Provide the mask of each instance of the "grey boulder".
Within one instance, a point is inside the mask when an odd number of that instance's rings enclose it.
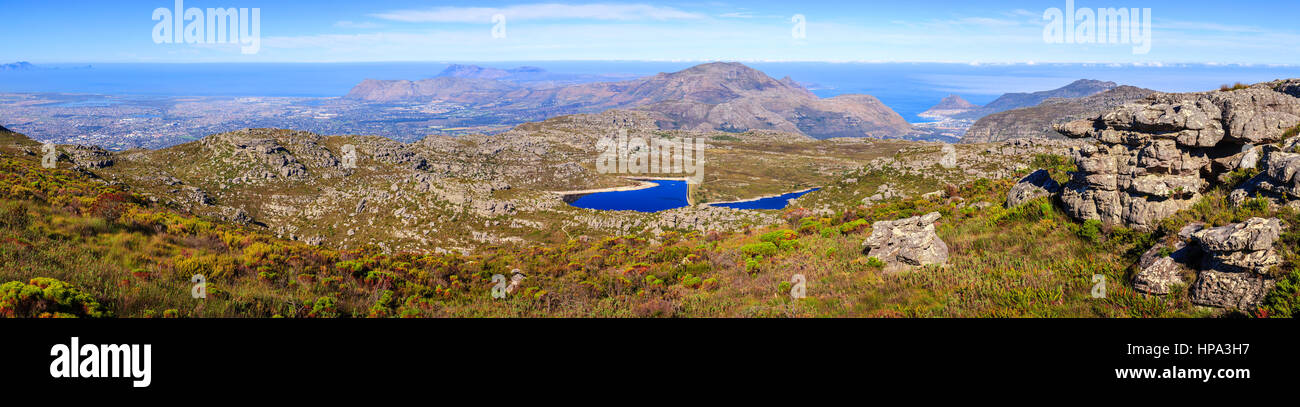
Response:
[[[877,258],[886,263],[886,270],[896,270],[911,267],[946,263],[948,256],[948,246],[936,235],[934,223],[942,216],[938,213],[934,212],[924,215],[892,221],[880,221],[874,223],[872,233],[863,244],[866,248],[864,251],[866,255]]]

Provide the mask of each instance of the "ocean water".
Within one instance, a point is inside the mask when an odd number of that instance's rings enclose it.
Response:
[[[1089,64],[985,65],[925,63],[847,63],[759,62],[748,64],[777,79],[788,76],[809,86],[814,93],[823,97],[857,93],[874,95],[911,122],[926,121],[916,116],[949,94],[957,94],[976,104],[984,104],[1004,93],[1041,91],[1060,87],[1078,79],[1106,80],[1168,92],[1201,91],[1236,82],[1251,83],[1300,76],[1300,67],[1183,65],[1148,66]],[[363,79],[425,79],[439,73],[452,62],[402,62],[398,63],[318,63],[132,64],[120,63],[37,65],[37,69],[22,71],[0,71],[0,92],[44,92],[158,96],[221,96],[340,97]],[[612,75],[629,78],[685,69],[698,62],[562,61],[478,62],[456,62],[501,68],[536,66],[557,73]]]

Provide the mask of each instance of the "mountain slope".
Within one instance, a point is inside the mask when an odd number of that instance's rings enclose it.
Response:
[[[1067,138],[1053,129],[1053,125],[1066,123],[1077,119],[1092,116],[1127,103],[1142,99],[1157,91],[1129,86],[1120,86],[1113,89],[1087,97],[1071,99],[1061,98],[1051,98],[1036,106],[1010,110],[989,115],[981,118],[968,129],[960,142],[965,143],[985,143],[1020,138],[1050,138],[1063,139]]]
[[[948,96],[943,99],[939,103],[923,112],[918,114],[919,117],[939,119],[956,115],[967,112],[971,110],[979,108],[979,106],[969,102],[959,96],[954,94]]]
[[[789,224],[733,232],[690,229],[661,232],[633,231],[608,235],[562,234],[559,242],[496,245],[463,253],[385,250],[371,245],[351,248],[287,241],[250,227],[188,214],[153,203],[134,184],[106,182],[85,171],[41,168],[34,156],[17,155],[0,158],[0,231],[0,290],[19,300],[0,302],[0,317],[278,317],[301,318],[362,317],[957,317],[1168,317],[1206,315],[1177,296],[1143,297],[1123,283],[1135,244],[1117,234],[1097,243],[1081,236],[1062,212],[1043,199],[1009,210],[999,205],[1014,181],[1003,178],[949,186],[949,196],[898,197],[871,204],[857,204],[861,191],[877,190],[885,182],[915,181],[935,189],[929,178],[946,172],[916,161],[915,154],[937,147],[923,143],[860,140],[838,145],[835,141],[804,142],[827,148],[850,146],[868,151],[875,145],[908,144],[901,162],[887,154],[881,158],[891,164],[845,172],[819,193],[837,204],[828,214],[798,207],[782,213]],[[861,241],[875,232],[873,222],[933,211],[943,215],[935,233],[952,247],[950,264],[929,266],[909,272],[886,272],[861,253]],[[208,142],[213,151],[240,145],[267,152],[291,151],[304,166],[322,169],[306,153],[323,147],[292,148],[255,141],[253,132],[218,136]],[[159,150],[157,156],[191,160],[244,162],[249,154],[190,156],[184,152]],[[192,274],[205,275],[209,296],[197,306],[187,294]],[[812,283],[805,299],[790,299],[788,281],[796,271]],[[511,276],[516,269],[522,278],[500,298],[492,295],[494,275]],[[1089,293],[1097,273],[1116,283],[1108,287],[1107,301],[1097,302]],[[261,132],[273,139],[292,136],[332,149],[332,140],[285,132]],[[963,156],[984,157],[983,146],[960,146]],[[435,222],[460,229],[471,223],[452,218]],[[577,124],[590,118],[569,118],[552,124]],[[402,218],[402,213],[384,213],[369,219]],[[368,228],[393,228],[392,223],[377,221]],[[161,169],[182,172],[178,161]],[[429,142],[451,148],[454,139]]]
[[[969,119],[973,120],[991,114],[1018,108],[1035,106],[1050,98],[1079,98],[1089,96],[1115,88],[1119,85],[1115,83],[1088,79],[1080,79],[1063,87],[1051,90],[1028,93],[1008,93],[979,108],[953,116],[957,119]]]
[[[501,112],[510,112],[527,119],[542,119],[566,114],[603,111],[609,109],[640,109],[660,114],[659,126],[666,129],[741,131],[752,130],[776,130],[802,133],[817,138],[842,137],[898,137],[910,130],[910,125],[900,116],[874,98],[866,95],[847,95],[826,99],[819,98],[789,79],[777,80],[744,65],[736,63],[711,63],[692,67],[682,71],[626,81],[589,83],[538,89],[487,79],[451,77],[442,77],[417,81],[389,81],[367,80],[352,89],[346,98],[377,102],[441,100],[486,106]]]

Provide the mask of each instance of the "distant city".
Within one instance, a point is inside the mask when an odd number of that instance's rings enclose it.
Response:
[[[501,132],[524,120],[500,113],[466,108],[459,104],[442,102],[399,102],[379,104],[336,98],[123,96],[45,93],[0,93],[0,117],[5,117],[7,127],[28,133],[41,140],[64,144],[95,145],[117,151],[135,148],[161,148],[195,140],[207,135],[247,128],[292,128],[323,134],[358,134],[383,136],[405,142],[416,141],[428,135],[456,135]]]

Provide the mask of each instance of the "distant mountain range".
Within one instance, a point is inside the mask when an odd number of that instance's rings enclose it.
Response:
[[[1053,124],[1063,124],[1074,120],[1092,116],[1119,106],[1142,99],[1157,91],[1130,86],[1119,86],[1103,92],[1080,98],[1050,98],[1035,106],[1009,110],[988,115],[981,118],[968,129],[961,141],[963,143],[993,142],[1019,138],[1048,138],[1065,139],[1066,137],[1053,130]]]
[[[1019,108],[1035,106],[1051,98],[1079,98],[1093,95],[1116,88],[1118,84],[1114,82],[1085,79],[1081,79],[1060,88],[1044,91],[1028,93],[1008,93],[977,109],[961,114],[957,118],[976,119],[991,114]]]
[[[383,103],[442,100],[476,106],[489,106],[494,110],[512,113],[524,120],[538,120],[567,114],[597,112],[609,109],[635,109],[653,113],[660,127],[666,129],[741,131],[752,130],[776,130],[804,134],[815,138],[852,137],[896,138],[906,134],[912,128],[902,117],[870,95],[842,95],[830,98],[819,98],[790,78],[775,79],[740,63],[708,63],[676,72],[623,81],[586,83],[549,87],[526,86],[517,82],[519,77],[534,77],[544,72],[534,68],[505,70],[456,64],[434,78],[416,81],[367,79],[355,87],[344,97],[351,99]]]
[[[5,64],[0,64],[0,71],[11,71],[30,70],[36,68],[33,64],[23,61],[11,63]]]
[[[993,101],[983,106],[974,105],[955,95],[951,95],[945,98],[937,105],[918,115],[922,117],[959,120],[976,120],[988,115],[1018,108],[1037,106],[1044,101],[1054,98],[1079,98],[1089,96],[1113,89],[1119,85],[1115,83],[1086,79],[1081,79],[1057,89],[1028,93],[1005,93]]]

